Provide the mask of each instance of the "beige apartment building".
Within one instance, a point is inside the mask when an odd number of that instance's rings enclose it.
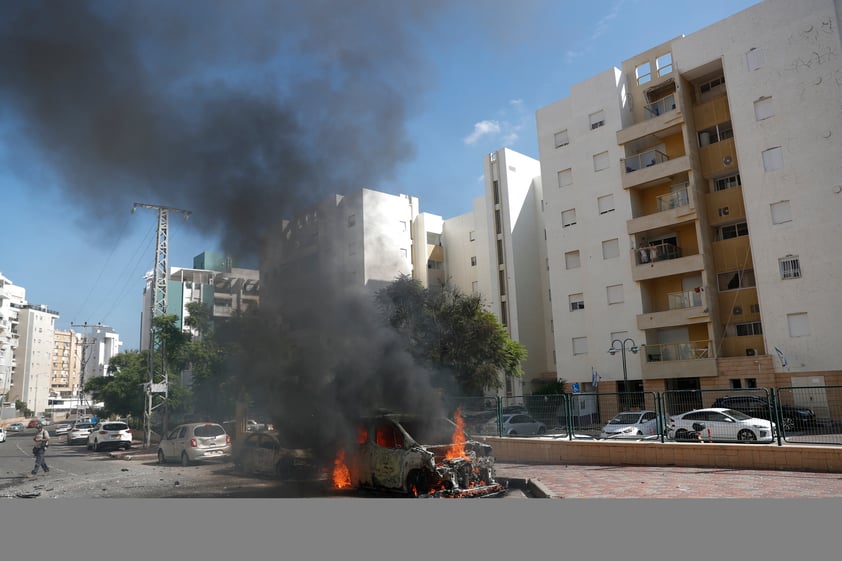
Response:
[[[837,349],[842,329],[842,302],[837,293],[842,274],[842,48],[838,2],[831,0],[767,0],[688,36],[681,36],[626,59],[621,65],[571,87],[570,96],[537,111],[557,375],[590,390],[592,368],[601,376],[600,391],[650,391],[842,384],[842,368]]]

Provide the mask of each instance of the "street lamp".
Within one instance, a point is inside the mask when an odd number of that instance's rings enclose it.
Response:
[[[635,355],[639,349],[632,338],[626,338],[622,340],[618,339],[613,340],[610,348],[607,352],[613,356],[619,351],[621,353],[623,374],[624,386],[623,391],[628,391],[627,381],[628,381],[626,357],[626,350],[630,350]],[[626,344],[630,342],[632,346],[627,349]],[[619,349],[614,345],[619,343]]]

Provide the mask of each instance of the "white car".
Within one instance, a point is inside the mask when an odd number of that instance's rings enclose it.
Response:
[[[68,433],[73,427],[73,422],[62,422],[57,424],[56,425],[53,434],[57,436],[63,435]]]
[[[694,432],[693,424],[700,424],[704,425],[700,435],[702,440],[721,441],[764,441],[771,442],[775,436],[775,425],[768,420],[751,417],[739,411],[723,408],[708,408],[693,410],[670,418],[669,437],[674,440],[690,440]]]
[[[76,422],[66,436],[66,441],[68,445],[71,445],[79,443],[87,442],[89,436],[94,426],[92,423]]]
[[[25,428],[23,423],[19,422],[15,422],[15,423],[10,424],[7,429],[8,431],[13,432],[22,432]]]
[[[167,434],[160,442],[157,452],[158,463],[162,464],[171,461],[180,461],[184,467],[196,461],[212,459],[229,459],[232,453],[231,438],[226,432],[222,425],[215,423],[199,423],[183,424],[178,426]]]
[[[619,413],[606,424],[602,429],[601,434],[601,438],[639,438],[647,436],[658,436],[661,431],[665,431],[669,425],[668,421],[665,417],[661,417],[661,421],[660,432],[658,425],[658,416],[656,412],[651,410],[644,410],[640,411],[627,411]]]
[[[515,414],[505,414],[501,416],[501,423],[502,427],[501,434],[505,436],[542,435],[546,433],[546,426],[542,423],[538,421],[526,414],[517,413]],[[484,425],[484,434],[496,435],[498,432],[497,419],[493,418]]]
[[[87,449],[97,451],[106,448],[129,449],[132,444],[132,435],[131,430],[125,422],[119,421],[100,421],[91,431],[87,439]]]
[[[5,442],[7,437],[7,434],[5,429],[1,427],[0,428],[0,442]]]

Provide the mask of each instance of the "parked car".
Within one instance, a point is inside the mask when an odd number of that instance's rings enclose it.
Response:
[[[702,433],[702,440],[725,441],[772,441],[775,435],[775,427],[773,423],[765,419],[755,418],[736,410],[721,408],[704,408],[690,411],[670,418],[669,437],[675,440],[686,440],[689,434],[694,432],[693,423],[701,423],[705,427]]]
[[[5,442],[7,437],[7,434],[5,429],[1,427],[0,428],[0,442]]]
[[[236,469],[242,473],[273,476],[285,479],[300,480],[316,480],[325,478],[328,474],[317,465],[314,449],[289,447],[286,443],[282,443],[277,433],[269,432],[255,432],[246,436],[241,444],[237,446],[232,458]]]
[[[32,419],[27,423],[26,428],[37,428],[41,422],[37,419]]]
[[[501,416],[501,434],[507,436],[534,435],[542,435],[546,433],[546,427],[544,423],[538,421],[526,414],[519,413],[517,414],[505,414]],[[483,432],[486,434],[497,434],[497,419],[495,418],[487,422]]]
[[[65,435],[71,430],[73,426],[73,422],[62,422],[56,424],[53,433],[56,436]]]
[[[24,424],[20,422],[16,422],[9,425],[8,424],[7,430],[10,432],[20,432],[24,430]]]
[[[82,423],[76,422],[66,436],[67,445],[80,444],[88,441],[88,438],[94,426],[92,423]]]
[[[651,410],[644,410],[640,411],[627,411],[619,413],[606,424],[602,429],[600,437],[604,438],[635,438],[643,436],[655,436],[659,435],[658,416],[656,412]],[[660,422],[660,431],[666,431],[669,424],[668,418],[662,416]]]
[[[198,461],[212,459],[220,460],[230,458],[232,452],[231,439],[222,425],[216,423],[201,422],[183,424],[176,427],[171,431],[160,441],[157,452],[158,463],[162,464],[171,461],[180,461],[184,467]]]
[[[445,417],[428,418],[410,414],[382,412],[358,419],[356,430],[357,440],[346,450],[340,443],[333,466],[332,479],[337,488],[349,486],[396,493],[412,497],[422,496],[439,497],[469,497],[492,496],[505,493],[505,487],[494,480],[494,459],[491,446],[468,438],[453,421]],[[348,475],[340,478],[337,474]]]
[[[97,451],[106,448],[130,449],[132,441],[132,435],[131,430],[125,422],[115,421],[101,421],[92,428],[87,440],[87,449]]]
[[[715,400],[712,407],[721,407],[740,411],[752,417],[770,420],[770,401],[764,397],[749,395],[739,395],[721,397]],[[816,425],[816,414],[809,408],[782,404],[780,408],[780,423],[784,432],[790,432],[800,428],[808,428]]]

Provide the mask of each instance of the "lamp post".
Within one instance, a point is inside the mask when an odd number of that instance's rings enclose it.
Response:
[[[607,352],[613,356],[619,351],[621,353],[624,385],[623,392],[628,391],[627,380],[628,382],[626,355],[626,350],[630,351],[635,355],[639,350],[635,342],[632,338],[626,338],[622,340],[618,339],[613,340],[610,348]],[[626,344],[630,342],[632,346],[627,349]],[[619,348],[615,346],[619,343]]]

